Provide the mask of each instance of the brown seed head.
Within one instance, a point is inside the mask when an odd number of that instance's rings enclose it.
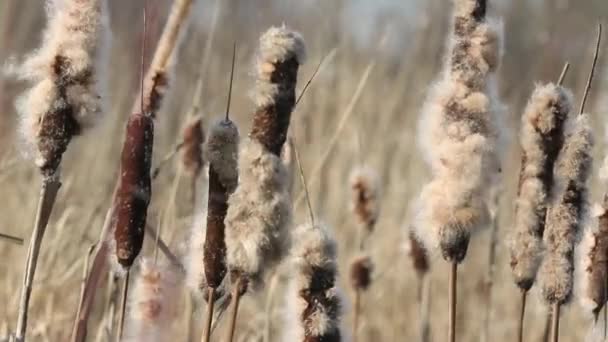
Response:
[[[352,192],[352,199],[351,206],[352,210],[360,224],[370,233],[372,232],[379,216],[380,208],[380,187],[378,178],[374,172],[368,168],[355,168],[351,174],[350,180]]]
[[[279,156],[286,139],[292,110],[295,104],[295,91],[299,66],[304,62],[305,54],[304,42],[299,33],[290,30],[285,27],[271,27],[260,39],[260,46],[257,64],[257,80],[254,98],[257,107],[254,115],[252,128],[249,136],[260,143],[273,154]]]
[[[408,251],[412,261],[413,266],[417,273],[420,278],[426,273],[427,273],[430,267],[427,253],[423,246],[416,238],[413,232],[410,232],[408,236]]]
[[[370,257],[365,255],[357,257],[351,264],[350,275],[351,280],[351,284],[354,289],[359,290],[366,291],[371,284],[372,280],[371,274],[373,270],[373,265]]]
[[[121,155],[120,179],[114,202],[114,211],[113,224],[116,247],[116,256],[119,263],[127,269],[131,266],[142,248],[148,207],[151,195],[151,182],[150,173],[153,143],[154,125],[152,118],[141,114],[132,114],[127,124],[126,137]]]
[[[201,171],[204,163],[202,147],[205,139],[202,127],[202,119],[199,117],[186,126],[183,132],[182,165],[183,163],[184,168],[192,177],[197,178]]]

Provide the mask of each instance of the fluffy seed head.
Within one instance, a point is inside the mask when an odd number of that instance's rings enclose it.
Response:
[[[370,257],[366,255],[362,255],[354,259],[351,264],[350,274],[351,282],[353,289],[360,290],[364,291],[368,289],[371,284],[372,280],[371,274],[373,270],[373,264]]]
[[[288,309],[288,324],[286,340],[310,342],[327,341],[336,342],[341,341],[340,325],[341,311],[341,301],[336,284],[337,273],[336,250],[335,242],[328,234],[327,230],[321,226],[301,225],[294,232],[294,240],[298,242],[292,248],[290,260],[292,272],[287,291]]]
[[[125,268],[130,268],[142,247],[143,243],[148,207],[151,195],[151,180],[150,173],[153,143],[154,125],[152,118],[138,113],[130,116],[127,126],[125,139],[121,155],[120,178],[114,202],[114,214],[112,220],[116,249],[116,259]]]
[[[577,272],[579,280],[579,293],[581,304],[586,311],[596,317],[600,312],[604,306],[607,300],[608,262],[608,214],[603,206],[597,205],[597,210],[593,210],[591,223],[584,231],[579,250],[577,253],[578,257]],[[606,205],[606,199],[603,204]]]
[[[232,194],[237,185],[238,181],[238,170],[237,166],[238,160],[239,132],[238,128],[234,122],[229,120],[221,120],[212,125],[210,129],[205,147],[206,156],[219,178],[223,186]]]
[[[288,232],[288,228],[291,223],[292,210],[290,197],[288,191],[288,178],[287,171],[279,157],[269,152],[259,143],[253,139],[249,139],[240,145],[239,162],[239,185],[230,198],[226,219],[226,231],[227,263],[231,271],[241,274],[253,281],[261,280],[266,270],[281,259],[290,241]]]
[[[41,47],[29,56],[26,60],[16,71],[18,77],[31,83],[31,88],[18,99],[17,106],[21,116],[22,130],[26,142],[34,152],[36,164],[46,176],[53,174],[60,165],[62,156],[72,138],[91,126],[102,111],[98,87],[98,82],[94,60],[99,46],[101,36],[105,29],[102,12],[103,0],[66,0],[61,2],[55,1],[49,3],[48,24]]]
[[[524,291],[529,290],[533,284],[540,265],[542,254],[542,239],[545,228],[545,223],[548,201],[552,192],[554,180],[553,171],[554,165],[563,143],[564,126],[571,107],[571,95],[565,88],[551,84],[536,87],[522,117],[521,134],[520,142],[522,149],[522,158],[516,211],[515,216],[515,230],[511,244],[511,266],[516,284]]]
[[[455,3],[455,19],[450,44],[450,58],[444,70],[443,77],[432,89],[422,111],[419,138],[425,159],[431,167],[432,179],[423,189],[417,202],[416,233],[421,241],[431,250],[440,250],[444,258],[451,262],[461,262],[466,255],[470,235],[479,228],[487,226],[489,215],[487,205],[492,184],[497,181],[500,165],[500,149],[496,146],[500,131],[498,116],[504,111],[496,96],[494,72],[500,58],[500,31],[498,25],[485,20],[485,1],[463,0]]]
[[[541,266],[539,279],[541,283],[543,296],[547,302],[564,304],[570,300],[572,294],[574,265],[574,250],[580,239],[580,233],[583,226],[587,208],[587,181],[591,170],[593,138],[587,115],[579,115],[570,127],[556,165],[555,172],[557,181],[555,185],[556,195],[547,212],[547,225],[544,238],[547,252]]]
[[[186,283],[187,285],[193,293],[202,294],[207,293],[208,286],[204,269],[204,250],[206,226],[206,208],[201,208],[194,217],[188,242],[188,254],[185,262],[186,268]]]
[[[278,156],[286,139],[292,110],[295,104],[295,90],[299,66],[304,62],[305,52],[303,39],[298,33],[283,27],[271,27],[260,39],[260,44],[257,62],[257,77],[255,90],[253,96],[256,106],[250,137],[258,141],[268,150]]]
[[[350,177],[350,181],[352,193],[351,209],[355,215],[359,223],[370,232],[373,230],[379,216],[380,208],[380,183],[378,178],[374,171],[366,167],[361,167],[353,170]]]
[[[149,260],[145,259],[141,263],[141,268],[132,293],[126,332],[126,341],[132,342],[141,341],[141,342],[168,341],[172,335],[170,327],[176,313],[177,283],[176,277],[169,268],[159,267]]]
[[[203,157],[202,146],[205,140],[205,138],[202,127],[202,120],[199,116],[186,126],[183,132],[183,136],[182,163],[186,171],[193,177],[197,178],[203,167],[204,162]]]

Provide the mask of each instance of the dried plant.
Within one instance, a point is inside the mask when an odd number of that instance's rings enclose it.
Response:
[[[131,296],[127,330],[125,333],[125,341],[139,341],[143,342],[164,341],[168,341],[172,338],[171,323],[177,311],[176,303],[177,289],[178,289],[176,276],[169,267],[161,267],[157,265],[152,261],[147,259],[142,259],[140,271]]]
[[[362,230],[359,234],[359,245],[361,250],[363,249],[367,238],[373,231],[379,216],[380,210],[380,182],[375,172],[370,167],[360,167],[354,169],[351,173],[350,182],[352,193],[351,209],[358,222],[361,226]]]
[[[418,236],[428,248],[441,251],[444,259],[452,263],[450,290],[450,318],[449,341],[455,341],[455,304],[457,264],[465,258],[471,233],[488,223],[489,216],[487,206],[488,190],[499,174],[499,151],[496,145],[500,130],[499,121],[502,110],[495,93],[495,80],[492,76],[498,67],[501,55],[500,46],[500,31],[496,24],[486,20],[486,0],[455,0],[454,5],[454,19],[450,42],[449,59],[442,78],[432,90],[423,110],[420,130],[420,141],[426,161],[430,165],[433,178],[422,190],[419,199],[416,228]]]
[[[187,125],[183,131],[182,164],[186,172],[194,179],[198,178],[203,168],[204,163],[203,154],[203,145],[205,141],[205,137],[203,132],[202,121],[202,117],[196,117]]]
[[[29,56],[23,64],[16,69],[18,77],[30,83],[31,87],[18,99],[17,108],[21,116],[23,137],[35,156],[35,163],[43,177],[36,220],[29,246],[19,308],[16,336],[16,341],[24,341],[27,327],[27,315],[40,246],[61,184],[59,171],[62,157],[73,137],[91,127],[102,112],[95,61],[97,53],[103,49],[100,45],[101,38],[106,28],[102,11],[104,4],[102,0],[70,0],[61,2],[55,1],[48,3],[48,24],[40,48]]]
[[[539,279],[544,299],[553,306],[553,341],[557,340],[557,333],[559,318],[559,307],[569,301],[572,296],[574,264],[574,250],[579,240],[587,204],[587,182],[592,162],[591,151],[593,144],[593,138],[587,115],[583,114],[578,116],[567,133],[564,145],[557,160],[555,170],[556,181],[555,188],[555,195],[548,208],[545,234],[543,238],[547,251],[539,271]]]
[[[288,315],[289,319],[287,323],[285,341],[304,341],[309,342],[330,341],[334,342],[341,341],[340,321],[342,303],[336,283],[337,278],[336,246],[334,241],[323,226],[313,226],[309,224],[298,226],[294,232],[294,240],[298,241],[293,247],[290,260],[293,268],[287,291]]]
[[[592,221],[589,226],[583,233],[583,237],[580,243],[579,263],[577,267],[580,271],[580,300],[584,310],[594,316],[596,322],[600,312],[605,306],[607,299],[608,263],[608,215],[606,208],[608,198],[605,195],[603,205],[596,205],[592,211]],[[607,179],[603,179],[604,184]]]
[[[350,276],[351,286],[354,292],[353,330],[352,335],[353,341],[357,341],[361,312],[361,307],[362,293],[368,289],[371,284],[372,280],[373,263],[369,256],[364,254],[356,257],[351,263],[350,270]]]
[[[553,84],[537,86],[530,99],[522,117],[521,136],[522,158],[515,222],[515,230],[511,248],[511,266],[517,286],[524,292],[528,291],[533,285],[542,258],[542,239],[545,228],[545,217],[554,182],[553,167],[563,143],[563,135],[564,125],[572,106],[572,94],[563,87]]]
[[[256,106],[249,138],[240,147],[238,164],[239,168],[239,184],[230,198],[226,221],[227,264],[235,283],[234,290],[233,319],[228,331],[230,342],[234,332],[234,320],[238,311],[238,298],[241,289],[251,282],[256,283],[262,279],[265,272],[283,256],[288,242],[287,226],[291,223],[292,208],[288,190],[289,176],[280,158],[280,153],[287,136],[291,112],[295,104],[295,90],[298,69],[305,56],[303,40],[299,34],[284,27],[273,27],[261,36],[256,69],[257,76],[256,87],[253,97]]]
[[[238,180],[237,159],[239,135],[237,126],[228,119],[219,122],[212,126],[207,147],[207,152],[210,163],[209,168],[209,187],[204,249],[204,271],[207,284],[209,288],[208,293],[208,319],[205,330],[205,341],[208,341],[211,330],[215,292],[220,286],[227,271],[226,262],[225,219],[228,208],[228,199],[236,187]]]

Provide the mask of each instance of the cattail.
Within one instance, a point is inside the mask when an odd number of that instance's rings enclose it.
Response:
[[[498,173],[498,154],[495,145],[498,136],[497,117],[501,111],[493,89],[495,82],[493,75],[499,65],[500,49],[500,31],[496,25],[485,20],[485,1],[475,0],[455,0],[454,26],[450,49],[450,59],[442,78],[432,90],[423,110],[420,133],[420,139],[426,159],[431,167],[433,180],[424,187],[420,196],[416,227],[418,236],[429,248],[441,250],[444,258],[451,262],[461,262],[465,257],[471,232],[487,224],[489,216],[486,203],[491,183]]]
[[[325,228],[320,226],[301,225],[294,232],[294,240],[298,242],[293,247],[291,254],[292,274],[288,287],[287,296],[290,322],[286,331],[286,341],[301,341],[310,342],[329,341],[334,342],[341,341],[340,321],[342,304],[338,289],[336,285],[337,275],[336,246],[334,241],[328,234]]]
[[[412,262],[412,264],[419,278],[421,278],[428,272],[430,267],[427,253],[424,248],[416,238],[414,233],[411,230],[408,235],[408,239],[407,250]]]
[[[19,77],[31,83],[32,87],[18,99],[17,107],[22,117],[22,130],[26,141],[35,153],[35,162],[45,176],[50,176],[56,172],[61,162],[62,156],[73,137],[80,134],[94,124],[102,112],[96,69],[95,58],[98,52],[104,48],[98,45],[104,33],[104,19],[102,11],[105,5],[102,0],[68,0],[50,2],[48,9],[49,20],[41,48],[32,54],[28,58],[19,68],[18,73]]]
[[[32,87],[20,97],[17,103],[17,108],[20,113],[22,130],[25,140],[35,155],[35,163],[43,177],[35,225],[28,250],[20,300],[16,336],[16,341],[25,341],[29,304],[40,247],[61,184],[59,171],[62,157],[73,137],[91,127],[102,111],[98,85],[98,77],[95,59],[97,52],[103,51],[100,42],[106,27],[103,10],[105,3],[101,0],[67,0],[49,3],[48,10],[49,19],[41,48],[29,56],[17,71],[18,77],[30,83]]]
[[[540,279],[543,296],[547,302],[565,304],[570,300],[572,293],[574,263],[573,265],[574,249],[579,240],[583,221],[587,207],[587,188],[586,184],[591,168],[592,159],[591,152],[593,145],[593,138],[588,116],[584,114],[578,116],[566,138],[555,168],[556,182],[556,195],[552,200],[547,213],[547,228],[543,237],[547,251],[540,270]]]
[[[286,138],[290,117],[295,101],[295,90],[298,68],[304,58],[304,42],[299,34],[284,27],[272,27],[260,39],[260,49],[257,62],[257,79],[254,97],[256,107],[249,139],[242,144],[239,156],[239,184],[229,201],[229,206],[226,221],[227,264],[232,272],[248,277],[252,280],[260,280],[268,267],[277,262],[284,253],[288,239],[286,228],[290,224],[292,208],[288,191],[289,175],[279,156]]]
[[[350,177],[350,181],[352,192],[352,196],[351,209],[358,222],[364,229],[364,233],[369,235],[373,230],[378,219],[380,211],[380,183],[376,174],[370,168],[364,167],[353,169]],[[361,241],[361,247],[363,244],[364,238],[362,236]]]
[[[127,329],[125,333],[125,340],[132,342],[138,341],[147,342],[160,341],[158,342],[168,341],[172,338],[171,323],[177,312],[176,308],[177,288],[177,284],[176,275],[167,267],[160,267],[150,260],[144,258],[141,263],[141,268],[131,297]]]
[[[595,206],[593,212],[593,221],[585,231],[580,244],[579,264],[580,270],[580,300],[583,307],[587,312],[593,315],[596,319],[607,301],[608,279],[608,214],[605,208],[608,204],[605,197],[603,206],[599,205]]]
[[[417,222],[415,226],[419,237],[430,250],[440,250],[444,259],[452,264],[449,285],[449,326],[448,339],[453,342],[456,338],[455,326],[457,265],[465,259],[471,234],[488,223],[489,217],[487,202],[492,183],[497,181],[500,168],[500,158],[497,146],[500,129],[499,125],[502,108],[495,93],[496,82],[493,76],[499,65],[501,55],[500,46],[500,32],[497,25],[486,20],[486,0],[455,0],[453,26],[450,42],[449,58],[441,79],[430,93],[421,117],[420,140],[427,163],[431,166],[432,180],[422,190],[418,202]]]
[[[225,222],[226,228],[227,264],[235,283],[233,290],[235,297],[231,319],[226,340],[231,342],[234,336],[234,330],[240,297],[246,290],[249,283],[258,284],[268,269],[281,260],[289,242],[287,228],[291,223],[292,210],[289,189],[289,173],[279,157],[286,139],[292,110],[295,104],[295,90],[299,65],[304,62],[305,54],[304,42],[299,34],[284,27],[271,27],[260,39],[256,71],[257,75],[256,86],[253,97],[256,106],[249,138],[240,147],[238,164],[239,168],[239,183],[235,191],[231,196]]]
[[[204,163],[202,146],[205,140],[202,124],[202,119],[198,117],[189,123],[183,131],[182,164],[187,173],[190,174],[193,179],[196,179],[202,170]]]
[[[150,173],[153,143],[154,123],[150,116],[142,114],[132,114],[128,121],[126,131],[126,138],[124,142],[121,157],[120,178],[114,201],[114,212],[113,221],[116,252],[116,258],[119,264],[126,268],[130,268],[142,248],[148,207],[151,195],[151,180]]]
[[[237,159],[239,135],[237,126],[231,120],[223,120],[212,126],[206,148],[207,154],[210,162],[209,169],[209,187],[205,243],[204,248],[204,271],[208,286],[215,289],[219,287],[226,273],[226,252],[224,220],[228,209],[228,199],[236,187],[238,180]]]
[[[534,283],[542,257],[543,245],[542,245],[548,201],[551,195],[554,181],[553,168],[563,141],[564,124],[572,106],[572,96],[565,88],[552,84],[537,86],[523,114],[520,141],[522,149],[522,159],[516,212],[514,237],[511,246],[511,266],[516,284],[523,291],[528,291]]]
[[[350,271],[350,275],[351,285],[355,290],[360,291],[364,291],[368,289],[371,284],[372,280],[371,274],[373,270],[373,265],[370,257],[366,255],[362,255],[357,257],[352,261]]]

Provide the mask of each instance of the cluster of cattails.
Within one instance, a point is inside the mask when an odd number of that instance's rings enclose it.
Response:
[[[21,115],[22,129],[25,140],[35,156],[35,162],[43,177],[38,213],[28,252],[18,318],[16,338],[19,342],[25,340],[29,302],[39,252],[43,236],[60,186],[59,171],[62,157],[72,139],[92,126],[102,112],[96,60],[97,54],[104,49],[101,45],[106,27],[104,19],[105,4],[103,0],[68,0],[50,2],[48,8],[48,23],[41,47],[27,58],[17,71],[20,78],[30,83],[31,87],[18,99],[17,108]]]
[[[430,250],[440,250],[444,259],[452,264],[450,288],[450,341],[455,339],[454,314],[457,264],[465,258],[471,234],[488,223],[488,192],[499,171],[499,155],[496,145],[499,133],[498,121],[501,111],[495,91],[495,80],[493,76],[499,65],[501,54],[500,30],[497,25],[486,19],[486,0],[455,0],[453,25],[449,47],[449,57],[440,80],[431,91],[421,115],[420,140],[424,156],[432,171],[432,180],[425,186],[420,194],[415,228],[418,236]]]
[[[591,74],[583,98],[579,115],[571,117],[572,97],[562,86],[552,84],[537,87],[529,103],[522,119],[521,143],[522,147],[522,161],[515,221],[516,225],[511,253],[511,265],[516,283],[522,292],[522,307],[519,324],[519,340],[523,340],[523,329],[526,294],[534,284],[537,274],[543,298],[552,308],[551,341],[557,341],[559,337],[560,307],[570,301],[573,295],[575,271],[575,250],[581,238],[588,215],[588,195],[587,182],[591,173],[592,161],[593,136],[588,117],[583,111],[592,80],[601,38],[601,25]],[[583,292],[591,311],[596,317],[605,299],[604,287],[605,281],[605,259],[596,252],[602,248],[602,237],[597,229],[591,229],[587,234],[581,255],[585,286]],[[564,72],[559,83],[563,81]]]
[[[340,319],[342,311],[342,304],[339,290],[336,283],[337,279],[336,244],[324,227],[310,224],[304,224],[295,229],[293,238],[299,242],[293,246],[290,259],[290,265],[293,269],[287,292],[287,299],[290,319],[287,323],[285,340],[309,342],[318,341],[327,341],[336,342],[341,341],[343,337],[340,326]]]

